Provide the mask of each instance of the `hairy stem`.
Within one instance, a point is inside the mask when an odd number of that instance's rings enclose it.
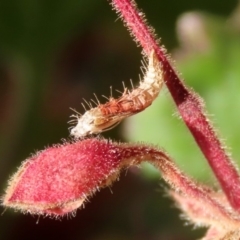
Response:
[[[201,209],[203,213],[198,213],[199,220],[203,216],[208,215],[207,220],[205,220],[201,223],[208,225],[214,224],[215,225],[220,225],[220,223],[226,224],[230,228],[234,228],[239,227],[239,223],[237,219],[235,220],[231,213],[216,199],[218,198],[213,198],[210,193],[213,193],[211,189],[206,188],[196,183],[182,172],[179,169],[174,162],[167,154],[160,150],[148,147],[148,146],[131,145],[127,145],[124,151],[126,156],[131,156],[132,161],[131,164],[138,164],[147,159],[148,162],[152,164],[161,172],[164,179],[174,190],[178,194],[182,196],[184,202],[191,200],[196,205],[198,204],[205,207]],[[222,226],[225,228],[227,226]]]
[[[143,17],[143,13],[138,10],[134,1],[128,0],[112,0],[112,4],[113,6],[123,19],[127,26],[130,32],[138,43],[142,46],[145,53],[149,55],[152,49],[154,49],[159,60],[163,67],[165,83],[175,102],[183,120],[189,129],[198,145],[205,156],[228,198],[229,201],[235,210],[240,211],[240,178],[237,171],[230,158],[226,153],[211,124],[206,117],[202,99],[193,92],[189,90],[186,86],[180,79],[175,71],[169,62],[169,59],[165,52],[164,48],[160,47],[154,35],[153,29],[147,26],[146,22]]]

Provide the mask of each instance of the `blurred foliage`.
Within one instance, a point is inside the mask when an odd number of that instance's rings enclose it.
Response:
[[[182,15],[178,22],[178,26],[179,38],[182,45],[173,52],[173,59],[177,59],[176,66],[188,85],[194,89],[205,100],[208,116],[220,132],[219,136],[225,136],[223,142],[232,149],[233,157],[240,163],[239,155],[240,151],[238,147],[239,142],[238,123],[240,112],[237,111],[240,101],[238,92],[240,87],[240,70],[239,66],[240,58],[240,32],[235,23],[236,19],[230,18],[224,18],[204,13],[192,12]],[[208,183],[213,185],[211,171],[207,163],[202,154],[194,142],[186,127],[180,120],[170,97],[164,88],[157,101],[152,105],[152,107],[142,113],[127,120],[126,127],[126,134],[130,140],[138,141],[142,140],[156,144],[162,147],[173,156],[177,163],[190,175]],[[152,169],[147,166],[146,173],[152,175]]]
[[[90,99],[94,91],[98,96],[110,94],[109,86],[122,90],[122,80],[127,84],[129,78],[133,77],[137,85],[139,69],[140,52],[124,27],[110,7],[107,1],[57,0],[1,0],[0,5],[0,127],[0,185],[3,193],[8,177],[24,159],[37,149],[41,149],[45,146],[60,142],[60,138],[68,138],[67,121],[72,113],[69,106],[81,111],[82,98]],[[197,2],[184,0],[174,1],[138,0],[138,5],[146,14],[147,18],[169,50],[178,49],[172,53],[177,60],[176,66],[181,70],[188,85],[194,88],[205,99],[209,112],[214,114],[213,120],[219,128],[222,136],[226,138],[227,145],[233,148],[233,156],[237,159],[237,145],[239,141],[237,129],[238,120],[237,111],[238,98],[239,56],[239,21],[237,12],[231,19],[227,18],[237,4],[235,0],[204,0]],[[179,212],[169,207],[173,204],[164,195],[163,189],[160,193],[154,190],[160,188],[158,178],[151,181],[141,178],[140,170],[134,169],[128,171],[127,177],[123,175],[120,182],[115,184],[112,195],[108,189],[103,190],[92,199],[85,209],[78,212],[76,218],[59,221],[40,218],[39,223],[37,218],[7,211],[0,219],[0,240],[29,239],[136,239],[187,240],[201,235],[201,230],[192,232],[190,227],[184,227],[178,216]],[[187,130],[175,115],[174,105],[165,89],[158,99],[146,112],[142,113],[126,122],[124,129],[120,126],[113,131],[107,132],[103,135],[119,140],[125,139],[153,143],[165,148],[187,172],[205,181],[207,164],[199,152]],[[175,32],[176,21],[181,13],[192,10],[201,10],[212,14],[201,14],[205,32],[204,39],[208,44],[202,49],[193,41],[189,44],[185,42],[188,38],[182,36],[181,41],[182,46],[178,48]],[[188,50],[189,45],[194,46]]]

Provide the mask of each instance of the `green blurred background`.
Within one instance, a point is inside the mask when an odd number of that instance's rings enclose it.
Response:
[[[21,162],[37,150],[44,149],[46,146],[61,142],[61,138],[68,138],[69,132],[67,123],[72,112],[69,106],[83,112],[81,105],[82,98],[91,99],[94,92],[104,102],[100,95],[110,96],[110,85],[115,89],[122,90],[122,80],[129,87],[131,78],[136,85],[140,71],[141,51],[132,40],[128,32],[109,5],[107,0],[67,0],[1,0],[0,5],[0,170],[1,195],[3,194],[9,177],[15,171]],[[149,23],[155,28],[163,43],[176,61],[175,65],[189,86],[193,87],[205,100],[210,117],[219,130],[221,137],[232,150],[233,159],[240,154],[238,129],[240,113],[238,109],[240,102],[240,13],[237,0],[207,0],[197,1],[181,0],[177,1],[139,0],[137,5],[145,12]],[[204,233],[204,229],[196,230],[180,221],[179,212],[166,196],[166,186],[159,178],[159,174],[146,164],[142,169],[133,168],[122,174],[119,182],[115,183],[111,190],[105,188],[93,198],[84,209],[78,211],[76,217],[59,221],[25,215],[8,210],[0,217],[0,239],[8,240],[23,239],[46,239],[73,240],[78,239],[101,240],[136,239],[187,240],[199,238]],[[181,168],[195,178],[207,184],[217,185],[205,161],[185,127],[178,117],[175,107],[165,87],[157,101],[146,111],[129,119],[113,130],[102,134],[106,137],[119,141],[142,141],[163,147],[176,161]],[[114,92],[114,96],[118,96],[118,92]]]

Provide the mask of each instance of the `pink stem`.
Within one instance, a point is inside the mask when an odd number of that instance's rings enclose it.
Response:
[[[146,160],[152,164],[161,172],[164,179],[172,188],[178,194],[184,199],[185,197],[184,203],[190,200],[193,201],[193,204],[198,204],[203,205],[203,214],[209,214],[209,219],[205,222],[207,223],[214,219],[220,222],[222,221],[230,226],[239,226],[239,221],[232,216],[230,211],[227,210],[227,206],[224,206],[211,196],[212,190],[195,183],[195,182],[186,175],[179,170],[172,159],[165,153],[163,151],[146,146],[142,145],[126,145],[122,154],[123,155],[130,156],[130,160],[131,164],[138,164]],[[201,218],[200,214],[198,217]]]
[[[228,198],[229,201],[233,208],[240,211],[240,178],[237,171],[216,135],[209,121],[205,115],[202,100],[194,92],[190,91],[180,79],[173,68],[170,64],[164,48],[160,47],[154,36],[153,30],[149,27],[147,25],[143,18],[143,13],[139,12],[134,1],[128,0],[112,0],[112,4],[113,6],[123,19],[135,39],[143,48],[145,53],[149,55],[152,49],[154,49],[164,69],[165,82],[175,102],[183,120],[189,129],[198,145],[205,156]]]

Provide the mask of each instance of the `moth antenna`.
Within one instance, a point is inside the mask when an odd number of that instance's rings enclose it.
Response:
[[[121,91],[116,89],[115,91],[121,94],[121,97],[125,95],[126,93],[127,95],[129,91],[125,86],[124,91]]]
[[[74,118],[68,121],[69,122],[76,121],[76,118],[79,116],[73,115],[69,117],[71,117]]]
[[[78,111],[70,107],[70,111],[71,110],[77,114],[77,115],[81,115]],[[69,117],[74,116],[76,115],[72,115]]]
[[[131,82],[132,91],[134,88],[134,87],[132,79],[130,79],[130,84]]]
[[[109,101],[110,99],[111,98],[104,96],[106,95],[101,95],[102,97]]]
[[[101,104],[96,94],[94,92],[93,95],[94,95],[96,100],[98,104],[96,105],[100,105]]]
[[[123,92],[119,90],[116,89],[115,91],[121,94],[123,94]]]
[[[86,113],[87,111],[87,110],[84,104],[85,103],[81,103],[81,104],[83,107],[85,111]]]
[[[76,122],[69,122],[67,123],[71,125],[71,129],[72,128],[78,123]]]
[[[112,96],[112,86],[110,86],[110,96],[112,99],[113,94]]]
[[[72,126],[67,129],[74,128],[76,126],[77,122],[75,123],[70,123],[68,121],[68,124],[71,124],[69,125]]]
[[[78,122],[77,119],[78,116],[75,115],[75,119],[72,119],[67,122],[71,124],[73,123],[77,123]]]
[[[91,103],[86,101],[87,100],[83,98],[83,100],[87,105],[89,108],[89,109],[93,107],[92,106]]]
[[[124,92],[126,88],[125,83],[123,80],[122,83]]]
[[[76,118],[78,115],[73,114],[68,117],[72,118]]]
[[[117,89],[115,91],[121,94],[122,95],[124,93],[125,89],[124,87],[123,91],[121,91]]]
[[[99,104],[99,103],[92,99],[89,100],[92,101],[97,107]]]

